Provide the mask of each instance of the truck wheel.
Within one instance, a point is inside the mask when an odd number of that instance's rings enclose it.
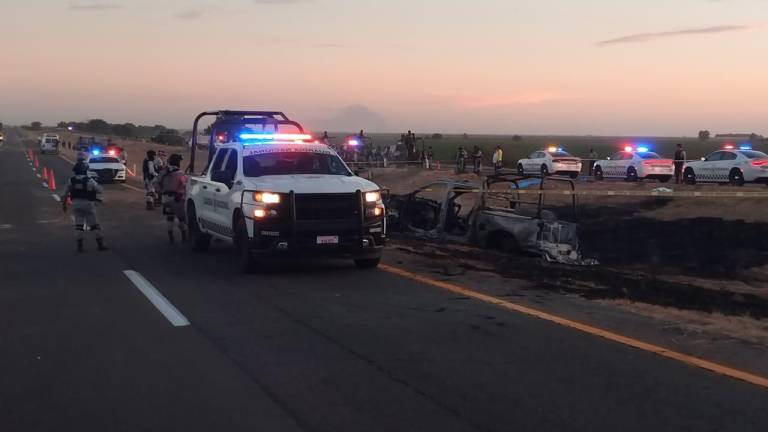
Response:
[[[375,268],[379,265],[380,261],[380,258],[375,258],[371,259],[355,259],[354,262],[357,268],[362,269],[370,269]]]
[[[543,164],[541,167],[541,176],[544,177],[549,176],[549,173],[547,165]]]
[[[579,173],[575,172],[572,173],[570,173],[569,176],[571,179],[577,179],[579,177]]]
[[[246,223],[244,218],[240,216],[237,221],[235,227],[235,235],[234,244],[237,257],[238,266],[243,273],[251,273],[255,271],[256,265],[255,261],[253,257],[250,242],[248,235]]]
[[[195,207],[194,204],[190,203],[187,210],[187,218],[192,241],[191,243],[193,252],[204,252],[208,250],[211,242],[211,238],[210,235],[203,233],[200,228],[197,220]]]
[[[522,164],[518,164],[517,171],[519,176],[524,176],[525,174],[524,168]]]
[[[596,166],[594,169],[594,177],[596,181],[602,181],[604,178],[603,171],[601,167],[600,166]]]
[[[729,174],[729,183],[734,186],[743,186],[745,182],[742,172],[738,169],[736,168],[731,170]]]

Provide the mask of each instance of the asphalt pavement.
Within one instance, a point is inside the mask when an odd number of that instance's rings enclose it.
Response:
[[[768,389],[740,381],[446,291],[381,270],[358,270],[349,262],[284,262],[254,276],[237,273],[229,245],[215,242],[207,254],[194,254],[185,244],[167,245],[162,215],[144,210],[142,193],[129,186],[109,185],[99,211],[109,252],[98,252],[90,239],[83,254],[76,254],[71,219],[37,177],[22,151],[28,144],[9,128],[0,161],[0,431],[76,430],[81,431],[254,431],[616,431],[681,430],[768,431]],[[38,160],[55,173],[60,190],[72,166],[60,156],[45,155]],[[149,284],[143,293],[123,272],[133,271]],[[185,320],[172,322],[174,310]]]

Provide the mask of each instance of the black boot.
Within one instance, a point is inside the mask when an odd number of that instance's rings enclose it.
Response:
[[[174,236],[173,231],[168,231],[168,240],[169,244],[173,244],[175,243],[175,239]]]
[[[79,239],[76,241],[77,245],[77,252],[82,253],[83,251],[83,240],[81,239]]]
[[[181,233],[181,238],[182,242],[186,243],[189,239],[188,232],[187,230],[182,230]]]
[[[154,206],[152,201],[147,201],[146,204],[146,210],[154,210]]]
[[[104,242],[102,238],[98,238],[100,239],[96,239],[96,240],[98,247],[98,251],[106,251],[107,249],[107,248],[104,244]]]

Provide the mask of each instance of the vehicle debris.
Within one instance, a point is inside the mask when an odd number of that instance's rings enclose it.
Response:
[[[544,261],[573,265],[597,265],[597,260],[582,257],[579,248],[577,224],[559,220],[554,212],[544,209],[544,195],[539,195],[535,201],[524,201],[518,191],[526,187],[537,186],[541,189],[550,184],[564,184],[573,190],[576,186],[572,180],[554,177],[543,178],[505,174],[490,175],[483,183],[474,183],[469,181],[441,180],[428,184],[406,195],[391,195],[387,204],[388,213],[387,226],[393,231],[425,239],[461,243],[513,252],[539,255]],[[574,214],[576,209],[576,197],[572,201]]]

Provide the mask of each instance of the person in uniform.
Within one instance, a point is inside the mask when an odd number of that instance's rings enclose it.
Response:
[[[155,168],[155,158],[156,154],[152,149],[146,152],[146,157],[142,163],[143,181],[144,179],[145,192],[146,210],[154,210],[155,198],[156,195],[154,187],[154,181],[157,176],[157,172]]]
[[[683,167],[687,158],[686,152],[684,150],[682,144],[678,143],[674,155],[674,169],[675,183],[679,184],[682,183],[682,175]]]
[[[178,226],[181,236],[181,240],[185,243],[188,239],[188,232],[185,209],[186,181],[186,177],[180,169],[180,166],[183,159],[181,155],[177,154],[172,154],[168,160],[167,166],[159,174],[156,181],[157,187],[160,191],[162,195],[162,205],[163,213],[166,217],[169,243],[173,244],[175,242],[174,231],[174,223],[178,219]]]
[[[87,224],[89,228],[94,234],[99,251],[103,251],[107,249],[102,236],[101,228],[96,215],[95,208],[95,204],[98,199],[98,195],[103,192],[103,189],[94,179],[87,177],[88,165],[80,160],[73,168],[74,176],[70,178],[64,194],[61,198],[63,210],[67,211],[68,198],[71,199],[73,213],[75,224],[75,235],[78,252],[83,252],[83,246],[85,226]]]

